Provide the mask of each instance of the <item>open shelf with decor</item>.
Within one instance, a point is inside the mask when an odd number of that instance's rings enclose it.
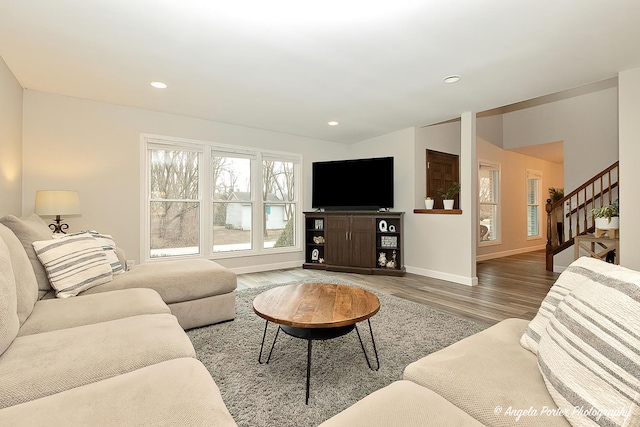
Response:
[[[403,224],[403,215],[385,215],[376,217],[376,268],[373,272],[376,274],[404,274],[405,270],[403,266],[402,234]]]
[[[305,268],[315,268],[324,269],[325,235],[325,219],[324,215],[305,215]]]

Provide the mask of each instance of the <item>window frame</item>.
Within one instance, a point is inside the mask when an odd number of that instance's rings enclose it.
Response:
[[[301,154],[282,152],[242,146],[238,146],[205,141],[146,134],[141,134],[141,198],[140,258],[142,262],[189,258],[221,259],[298,252],[302,250],[302,196],[301,192],[303,159]],[[184,149],[194,151],[200,150],[198,179],[200,210],[199,254],[158,257],[151,257],[150,246],[150,150],[155,149],[175,150]],[[213,252],[213,205],[211,159],[214,154],[251,158],[251,196],[252,214],[251,249],[247,250]],[[264,211],[262,165],[263,158],[294,163],[293,200],[285,202],[294,205],[294,242],[293,246],[264,248],[262,213]]]
[[[502,244],[502,222],[501,207],[502,209],[501,198],[502,183],[501,176],[501,164],[494,162],[482,160],[479,160],[477,172],[478,176],[478,184],[477,192],[478,196],[477,211],[478,218],[477,225],[477,235],[478,247],[482,247],[498,245]],[[496,240],[481,241],[480,224],[479,217],[480,219],[480,207],[483,205],[489,205],[496,206]],[[483,167],[487,168],[490,170],[497,172],[497,186],[495,194],[497,201],[489,203],[480,201],[479,193],[480,191],[480,173]]]
[[[543,176],[541,171],[528,169],[526,171],[525,190],[526,212],[526,240],[538,240],[543,238],[542,226],[543,222],[541,219],[543,210],[541,201],[542,189],[542,180]],[[536,235],[529,235],[529,208],[532,206],[537,206],[538,208],[537,222],[538,234]],[[529,180],[537,180],[536,191],[536,199],[535,203],[529,203]]]

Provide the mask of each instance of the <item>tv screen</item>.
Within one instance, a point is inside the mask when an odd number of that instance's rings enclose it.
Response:
[[[394,157],[384,157],[382,158],[375,158],[320,162],[314,162],[312,166],[312,207],[331,210],[370,210],[394,207]]]

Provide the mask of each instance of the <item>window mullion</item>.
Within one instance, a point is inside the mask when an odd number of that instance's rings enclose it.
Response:
[[[199,187],[200,191],[199,196],[201,210],[200,219],[200,253],[208,257],[213,255],[212,240],[213,208],[211,190],[212,181],[211,172],[211,146],[203,146],[200,174],[200,180]]]
[[[261,153],[257,153],[252,165],[252,185],[253,187],[251,192],[252,196],[253,220],[252,240],[253,244],[253,249],[258,252],[262,252],[264,243],[264,233],[263,228],[265,219],[264,218],[265,209],[263,199],[264,201],[264,194],[263,157]]]

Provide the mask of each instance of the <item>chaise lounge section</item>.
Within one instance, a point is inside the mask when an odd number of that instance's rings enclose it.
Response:
[[[172,314],[176,316],[183,330],[235,319],[235,292],[237,285],[236,275],[230,270],[212,261],[201,259],[176,260],[148,263],[136,265],[123,274],[114,274],[111,281],[80,292],[78,296],[90,295],[118,290],[137,288],[147,288],[156,291],[168,306]],[[56,293],[52,287],[46,272],[33,247],[33,242],[51,240],[51,231],[42,219],[35,214],[21,219],[11,215],[0,218],[0,222],[10,229],[19,240],[30,262],[38,284],[38,300],[55,299]],[[122,249],[117,248],[116,253],[121,264],[125,265],[126,255]]]

